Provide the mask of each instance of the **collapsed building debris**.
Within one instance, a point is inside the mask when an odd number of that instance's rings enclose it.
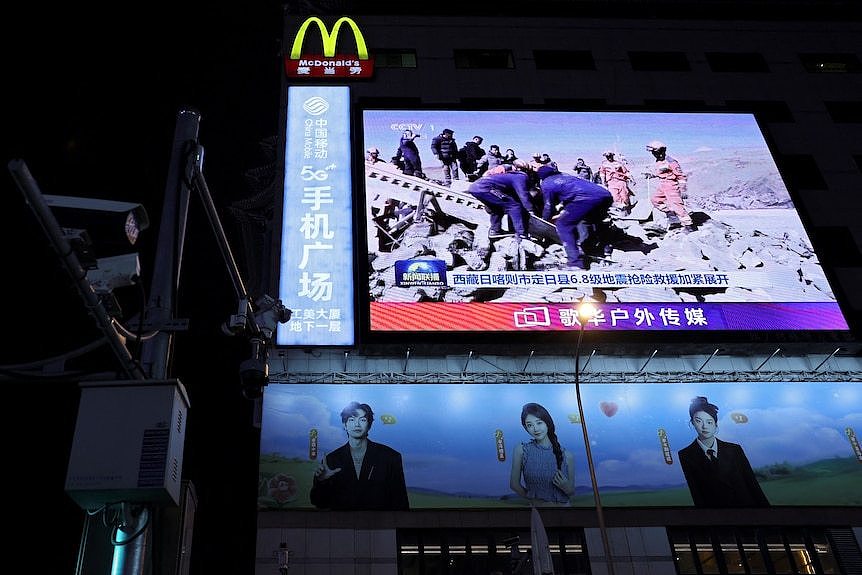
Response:
[[[634,286],[579,288],[551,285],[496,288],[474,286],[403,287],[396,285],[394,267],[397,261],[426,259],[444,261],[448,273],[455,274],[468,271],[565,270],[566,256],[553,224],[532,216],[528,228],[531,239],[518,242],[511,236],[493,240],[488,239],[489,218],[482,204],[466,191],[466,182],[447,187],[437,182],[405,175],[389,164],[366,165],[366,190],[370,220],[368,241],[370,265],[369,292],[373,301],[437,301],[456,302],[489,301],[561,302],[578,301],[586,295],[598,301],[630,302],[827,301],[835,300],[819,262],[801,227],[794,224],[795,213],[781,204],[774,208],[692,211],[698,229],[688,235],[676,230],[656,229],[648,199],[635,197],[632,212],[613,216],[604,239],[613,249],[606,257],[601,251],[590,254],[591,270],[606,273],[639,271],[733,272],[737,271],[774,272],[774,277],[791,278],[766,290],[756,274],[739,274],[740,281],[731,287],[713,288],[654,286]],[[718,206],[712,198],[703,204]]]

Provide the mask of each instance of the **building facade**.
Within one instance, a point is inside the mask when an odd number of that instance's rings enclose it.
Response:
[[[726,509],[649,498],[627,503],[615,497],[611,478],[626,476],[626,461],[603,451],[602,425],[619,413],[640,421],[651,416],[644,406],[698,396],[731,399],[733,389],[751,395],[736,402],[752,411],[720,409],[721,428],[754,429],[754,412],[776,416],[803,412],[791,397],[797,388],[858,398],[862,370],[853,336],[862,306],[856,287],[862,264],[855,192],[862,187],[862,58],[859,19],[755,17],[693,18],[677,3],[666,3],[650,17],[636,17],[640,3],[622,2],[600,10],[590,4],[587,17],[577,17],[571,9],[525,16],[353,14],[376,65],[371,79],[345,80],[353,108],[354,206],[362,206],[360,111],[368,109],[416,110],[695,113],[744,113],[755,117],[848,324],[841,334],[758,332],[639,336],[610,336],[585,330],[535,339],[462,332],[424,337],[420,331],[376,339],[367,317],[358,312],[356,344],[335,347],[288,346],[272,351],[264,409],[256,574],[275,573],[284,565],[290,574],[347,573],[510,573],[539,558],[532,546],[530,505],[473,506],[411,505],[410,511],[323,511],[310,506],[267,503],[272,473],[265,473],[267,414],[280,390],[313,396],[343,385],[344,394],[378,397],[439,385],[440,398],[427,408],[427,418],[461,421],[452,394],[456,385],[477,398],[498,394],[562,389],[571,394],[583,384],[588,409],[576,423],[599,426],[593,455],[576,450],[575,488],[591,502],[540,508],[557,573],[608,573],[609,559],[614,573],[856,573],[862,570],[860,500],[786,496],[777,486],[788,478],[762,474],[765,467],[753,462],[773,504],[767,508],[749,505]],[[584,476],[584,457],[596,460],[603,504],[598,511]],[[433,132],[422,131],[419,148],[429,176],[440,167],[429,146],[443,126],[433,126]],[[847,401],[849,412],[831,424],[832,429],[862,429],[855,399]],[[304,15],[288,14],[285,26],[285,58]],[[676,435],[667,449],[668,470],[685,443]],[[397,125],[391,146],[379,151],[388,164],[404,126]],[[723,160],[712,167],[716,178],[725,178],[735,165]],[[861,454],[849,469],[850,482],[862,479]],[[806,450],[788,435],[784,446],[794,457]],[[781,438],[739,430],[746,442]],[[337,53],[353,51],[353,38],[344,33]],[[285,87],[313,84],[314,79],[285,78]],[[312,463],[335,446],[315,444]],[[370,438],[397,428],[378,421]],[[357,292],[365,291],[362,265],[355,273]],[[373,241],[371,235],[352,244],[359,253]],[[602,401],[603,416],[598,410],[599,388],[617,402]],[[852,438],[847,433],[845,459],[853,461]],[[410,484],[421,471],[405,461]],[[594,149],[587,159],[597,171],[601,159]],[[474,135],[455,130],[459,146]],[[810,437],[810,442],[822,441],[825,459],[830,439]],[[534,149],[519,149],[517,154],[526,159]],[[825,483],[811,483],[811,489],[828,489]],[[625,151],[631,161],[642,149]],[[359,309],[368,303],[360,292]]]

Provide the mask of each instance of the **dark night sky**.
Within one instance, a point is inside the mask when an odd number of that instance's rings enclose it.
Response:
[[[96,8],[85,3],[15,6],[4,15],[4,165],[12,158],[24,159],[44,193],[96,197],[139,202],[148,210],[152,225],[141,237],[140,250],[145,286],[151,272],[176,116],[186,105],[201,111],[200,140],[206,151],[204,173],[218,209],[251,194],[242,173],[263,163],[259,142],[277,133],[280,72],[281,11],[278,2],[204,3],[193,0],[167,8],[136,2]],[[253,573],[257,474],[257,431],[252,425],[252,404],[241,397],[237,369],[248,350],[244,341],[223,336],[219,326],[237,309],[231,286],[198,197],[192,197],[183,274],[177,301],[178,316],[190,319],[191,329],[177,338],[174,374],[184,382],[191,398],[183,475],[196,485],[198,503],[191,573]],[[4,424],[7,470],[4,492],[22,505],[12,542],[4,546],[24,560],[51,555],[50,573],[72,573],[84,515],[62,490],[77,411],[78,388],[74,382],[0,378],[6,395]],[[6,169],[0,225],[3,244],[4,341],[0,365],[36,360],[71,350],[99,336]],[[87,370],[113,370],[110,357],[95,355],[74,366]],[[123,315],[138,311],[134,298]],[[221,216],[231,241],[231,224]],[[49,572],[46,564],[30,572]]]
[[[142,235],[140,249],[145,286],[149,285],[176,116],[182,107],[193,107],[202,113],[200,140],[206,151],[204,173],[218,209],[251,195],[243,173],[263,163],[259,142],[277,133],[281,64],[279,56],[283,17],[278,0],[232,3],[185,0],[168,7],[149,3],[61,3],[19,2],[3,8],[3,120],[0,129],[4,160],[23,158],[45,194],[73,195],[141,202],[150,214],[151,228]],[[184,477],[194,483],[198,496],[191,574],[246,574],[254,571],[258,433],[252,424],[252,405],[240,393],[238,365],[249,353],[244,341],[223,336],[219,327],[237,309],[230,282],[198,198],[192,197],[183,274],[177,301],[177,316],[190,319],[190,331],[177,336],[174,374],[184,382],[191,399],[184,459]],[[11,505],[5,512],[12,539],[3,541],[9,564],[28,564],[31,573],[73,573],[84,514],[63,491],[77,408],[78,388],[74,381],[10,378],[0,372],[3,395],[3,492]],[[69,351],[99,336],[6,169],[0,205],[0,225],[3,344],[0,348],[0,366],[32,361]],[[109,356],[96,354],[71,367],[101,371],[115,368]],[[125,315],[138,311],[132,296]],[[231,242],[231,222],[222,217]],[[473,8],[485,15],[488,5]]]

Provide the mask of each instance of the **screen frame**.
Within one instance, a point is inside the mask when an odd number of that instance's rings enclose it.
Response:
[[[849,328],[845,330],[720,330],[698,331],[694,343],[691,331],[593,331],[589,337],[593,345],[628,348],[648,347],[658,344],[674,344],[691,351],[706,351],[718,344],[745,349],[751,344],[798,344],[807,351],[814,345],[825,350],[838,344],[850,344],[854,341],[853,328],[845,296],[832,269],[821,262],[821,267],[833,292],[839,309]],[[445,351],[449,349],[464,349],[465,345],[485,346],[491,349],[499,348],[529,350],[538,345],[551,352],[556,348],[569,353],[578,331],[532,331],[524,333],[513,331],[485,332],[457,331],[404,331],[392,332],[372,331],[370,324],[370,295],[367,289],[356,289],[357,342],[367,350],[403,349],[405,345]],[[366,185],[364,173],[364,114],[368,111],[388,110],[395,111],[453,111],[453,106],[420,103],[414,99],[362,98],[352,106],[354,162],[354,182],[356,278],[367,279],[369,263],[362,256],[368,254],[366,199]],[[534,106],[478,107],[474,105],[458,104],[457,111],[643,113],[712,113],[752,117],[778,170],[779,177],[787,190],[803,228],[819,260],[819,253],[811,231],[812,226],[809,217],[800,207],[799,195],[788,182],[788,178],[782,173],[780,158],[768,130],[756,113],[722,108],[686,110],[673,110],[646,108],[575,108],[560,106]],[[432,135],[428,135],[427,142],[421,145],[429,145]]]

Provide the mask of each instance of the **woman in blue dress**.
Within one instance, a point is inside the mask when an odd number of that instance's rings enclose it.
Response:
[[[542,405],[535,403],[524,404],[521,414],[522,425],[532,439],[514,446],[509,486],[513,491],[535,504],[541,502],[564,505],[569,504],[574,492],[574,459],[571,453],[560,446],[552,417]]]

